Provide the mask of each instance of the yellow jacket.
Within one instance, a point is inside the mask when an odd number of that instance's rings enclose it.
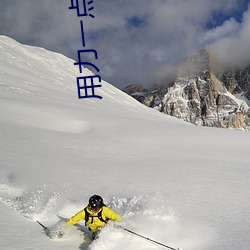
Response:
[[[87,222],[85,222],[88,227],[92,233],[95,233],[96,232],[106,224],[106,223],[102,221],[98,218],[98,214],[102,211],[101,216],[104,221],[105,221],[109,220],[121,222],[121,217],[112,210],[109,208],[105,206],[103,206],[99,211],[95,212],[91,211],[88,207],[86,208],[88,213],[89,213],[89,218]],[[80,221],[81,220],[85,220],[85,211],[84,209],[80,211],[75,215],[73,216],[67,221],[67,224],[69,224],[73,225]]]

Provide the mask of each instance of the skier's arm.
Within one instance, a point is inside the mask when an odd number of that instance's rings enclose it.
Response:
[[[121,216],[117,214],[112,210],[106,207],[104,208],[105,212],[105,216],[106,218],[111,220],[114,221],[120,222],[122,220]]]
[[[73,225],[80,221],[80,220],[84,220],[85,216],[85,212],[86,211],[82,210],[80,211],[69,219],[67,222],[67,224]]]

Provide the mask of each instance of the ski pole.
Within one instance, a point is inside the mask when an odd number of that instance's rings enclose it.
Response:
[[[42,224],[42,223],[37,220],[37,223],[43,227],[45,229],[43,230],[48,230],[48,228]]]
[[[125,228],[121,228],[124,230],[130,233],[145,239],[152,242],[167,248],[173,250],[181,250],[178,248],[174,248],[166,245],[162,243],[156,241],[144,236],[130,230]]]

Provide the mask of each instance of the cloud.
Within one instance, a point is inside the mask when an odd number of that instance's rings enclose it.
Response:
[[[121,0],[94,0],[93,4],[94,10],[90,12],[95,15],[95,18],[87,17],[77,17],[76,10],[68,10],[71,0],[45,0],[41,1],[27,0],[18,1],[8,0],[1,0],[0,17],[0,33],[11,36],[21,42],[32,44],[62,53],[73,58],[77,57],[77,50],[83,49],[81,38],[80,20],[83,20],[86,49],[95,49],[98,54],[98,60],[93,59],[92,55],[85,55],[87,60],[98,67],[102,78],[121,88],[131,83],[141,83],[148,87],[154,83],[168,78],[168,72],[172,72],[172,68],[189,55],[201,48],[212,45],[213,51],[228,61],[225,48],[235,48],[239,43],[242,47],[242,55],[248,47],[249,33],[249,15],[246,11],[241,23],[233,14],[241,7],[238,0],[199,0],[153,0],[133,0],[129,1]],[[222,16],[223,22],[219,23],[214,17]],[[213,29],[208,29],[208,24],[213,23]]]
[[[240,25],[233,17],[228,20],[224,21],[224,23],[220,26],[216,26],[218,27],[208,30],[204,31],[204,33],[201,37],[200,42],[202,44],[210,44],[214,42],[218,41],[233,34],[237,33],[240,27]]]
[[[234,66],[242,67],[246,66],[250,64],[250,57],[249,53],[250,49],[250,8],[243,14],[242,22],[237,24],[239,26],[235,29],[233,31],[220,39],[215,40],[214,42],[210,44],[210,50],[213,54],[215,58],[218,63],[226,66],[227,67],[236,67]],[[221,29],[226,28],[226,23]]]

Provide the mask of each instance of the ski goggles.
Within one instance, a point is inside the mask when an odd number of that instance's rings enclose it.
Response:
[[[91,211],[96,212],[100,210],[101,208],[97,206],[90,205],[89,207]]]

